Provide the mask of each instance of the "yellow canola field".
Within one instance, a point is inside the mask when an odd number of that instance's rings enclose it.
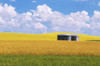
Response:
[[[58,32],[54,33],[50,33],[42,34],[29,34],[13,33],[0,33],[0,54],[5,54],[3,55],[8,54],[26,54],[41,55],[91,55],[100,56],[100,41],[99,43],[100,37],[87,35],[79,34],[78,33],[79,37],[79,40],[81,40],[77,42],[69,41],[57,41],[57,35],[60,34],[74,34],[74,33]]]
[[[55,32],[57,33],[53,33],[39,34],[29,34],[15,33],[0,33],[0,40],[57,40],[57,35],[60,34],[74,34],[74,33],[60,32]],[[88,35],[78,34],[79,36],[79,40],[82,41],[92,41],[92,40],[94,41],[97,40],[95,41],[100,40],[100,37],[96,36],[92,36]]]
[[[27,54],[40,55],[87,55],[100,56],[100,42],[96,42],[94,41],[92,42],[88,41],[90,42],[81,41],[77,42],[65,41],[61,41],[49,40],[51,41],[45,40],[0,40],[0,53],[1,55],[10,54],[25,54],[23,55]]]

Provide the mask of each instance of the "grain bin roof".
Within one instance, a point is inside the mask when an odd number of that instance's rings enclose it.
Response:
[[[67,34],[59,34],[59,36],[77,36],[79,35]]]

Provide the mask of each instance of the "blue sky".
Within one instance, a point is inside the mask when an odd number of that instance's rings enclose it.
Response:
[[[72,12],[83,11],[84,10],[88,12],[90,14],[88,15],[93,15],[94,10],[100,10],[100,6],[98,6],[98,3],[100,0],[89,0],[83,1],[85,0],[81,1],[83,0],[17,0],[14,2],[15,1],[5,0],[0,0],[0,4],[1,3],[5,4],[6,3],[15,7],[16,7],[16,11],[19,13],[26,12],[32,9],[37,9],[35,8],[39,5],[46,4],[51,8],[54,10],[59,11],[65,14],[68,14]],[[35,3],[31,2],[33,1],[37,1]]]
[[[99,34],[100,32],[99,25],[100,27],[100,0],[0,0],[1,5],[0,6],[1,9],[0,14],[0,32],[9,32],[26,33],[42,33],[59,32],[69,32],[80,33],[84,34],[100,36]]]

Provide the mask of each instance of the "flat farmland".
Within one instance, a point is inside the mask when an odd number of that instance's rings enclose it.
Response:
[[[57,41],[57,35],[60,34],[76,34],[74,33],[61,32],[57,32],[55,33],[38,34],[30,34],[14,33],[0,33],[0,66],[67,66],[65,65],[70,66],[100,66],[100,37],[98,36],[94,36],[88,35],[78,34],[79,36],[79,40],[78,42],[68,41]]]
[[[77,42],[65,41],[49,40],[0,40],[0,55],[13,55],[11,54],[15,55],[17,54],[18,55],[75,55],[82,56],[80,55],[86,56],[84,55],[89,56],[100,56],[100,42],[98,41],[99,42],[93,41],[81,41]]]

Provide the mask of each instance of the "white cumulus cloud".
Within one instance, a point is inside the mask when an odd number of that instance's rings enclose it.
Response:
[[[100,34],[100,11],[94,11],[94,15],[92,17],[88,16],[88,12],[84,11],[85,10],[81,11],[78,11],[74,13],[69,13],[71,14],[66,15],[58,11],[54,11],[48,6],[46,4],[42,5],[38,5],[36,10],[32,10],[25,13],[22,13],[20,14],[15,11],[15,7],[12,6],[7,4],[2,5],[1,3],[0,8],[0,32],[13,32],[28,33],[39,33],[54,32],[67,32],[82,33],[84,34],[99,35],[100,37],[99,32]]]

